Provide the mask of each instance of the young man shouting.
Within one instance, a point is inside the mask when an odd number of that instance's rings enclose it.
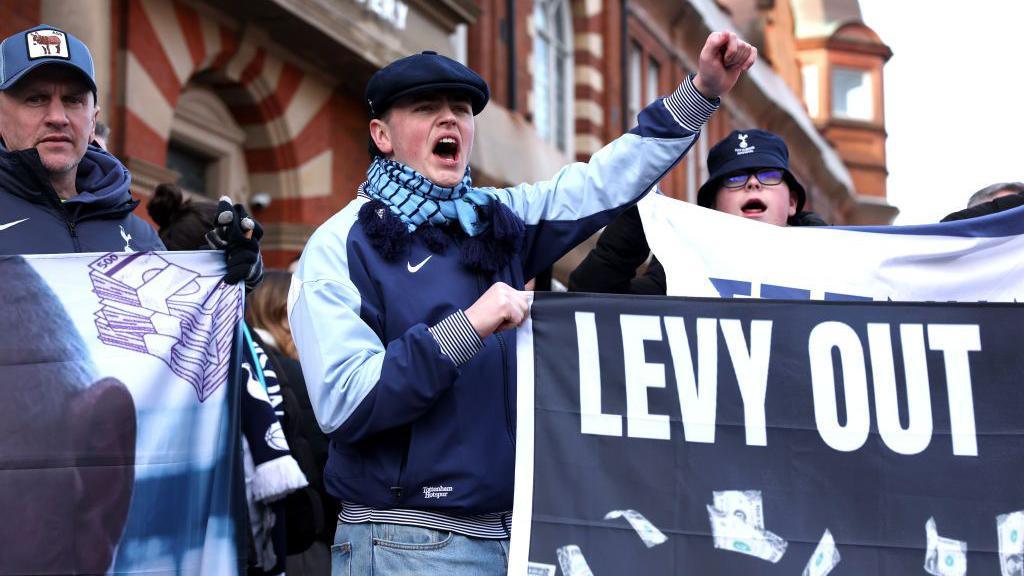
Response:
[[[698,73],[641,112],[638,126],[597,152],[589,162],[567,165],[550,181],[501,189],[472,187],[468,162],[475,139],[475,116],[488,104],[489,88],[476,73],[457,62],[430,52],[403,58],[377,72],[367,86],[373,159],[357,198],[317,230],[305,248],[289,297],[290,321],[316,416],[332,443],[325,476],[328,491],[342,502],[333,561],[334,574],[505,574],[512,502],[515,437],[515,337],[506,331],[522,323],[529,303],[521,290],[525,282],[635,202],[683,156],[723,95],[756,60],[756,50],[730,33],[714,33],[702,48]]]

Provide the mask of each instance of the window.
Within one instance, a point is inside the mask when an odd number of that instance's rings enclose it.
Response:
[[[633,41],[630,45],[628,68],[628,87],[627,113],[631,126],[636,124],[640,112],[643,108],[661,95],[660,80],[661,68],[660,61],[646,53],[644,48],[639,42]],[[646,70],[643,66],[646,59]]]
[[[697,141],[685,157],[686,165],[686,196],[688,201],[692,203],[697,203],[698,192],[701,185],[706,181],[708,174],[706,159],[709,148],[709,140],[707,127],[700,131]]]
[[[686,197],[688,202],[696,203],[700,183],[697,178],[698,162],[699,150],[695,150],[691,149],[685,156],[686,168],[685,172],[686,178]],[[701,133],[702,137],[706,132],[702,129]]]
[[[818,117],[820,112],[820,104],[819,99],[820,83],[817,65],[806,65],[801,68],[802,77],[804,101],[810,117]]]
[[[832,71],[832,112],[835,117],[857,120],[870,120],[874,119],[873,106],[873,100],[874,96],[870,72],[864,70],[836,67]]]
[[[641,80],[642,76],[642,65],[643,55],[641,47],[635,43],[631,43],[629,66],[629,88],[628,113],[633,125],[636,125],[638,115],[643,106],[643,100]]]
[[[453,33],[448,37],[453,47],[453,59],[467,66],[468,60],[468,28],[466,24],[457,24]]]
[[[213,162],[212,158],[171,140],[168,146],[166,163],[168,168],[180,173],[179,185],[182,189],[205,197],[208,193],[207,178],[208,170]]]
[[[660,64],[655,58],[649,58],[647,72],[647,83],[645,104],[653,101],[661,95],[660,90]]]
[[[533,45],[533,121],[542,138],[553,144],[561,150],[568,152],[572,125],[572,34],[569,8],[566,0],[535,0],[533,15],[535,33]]]

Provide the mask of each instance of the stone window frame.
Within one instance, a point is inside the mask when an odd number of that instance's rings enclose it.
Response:
[[[574,54],[572,8],[569,0],[535,0],[530,22],[534,44],[530,61],[534,82],[531,101],[533,123],[541,137],[563,152],[570,154],[574,149]],[[545,71],[548,84],[543,91],[538,84]],[[542,44],[550,48],[545,54],[537,48]],[[560,98],[556,87],[558,82],[562,82],[562,93]]]
[[[172,143],[195,151],[211,158],[206,174],[208,198],[215,201],[221,196],[226,195],[236,202],[248,203],[250,192],[244,149],[246,134],[232,116],[225,102],[213,91],[203,86],[189,85],[182,91],[175,108],[168,145]]]

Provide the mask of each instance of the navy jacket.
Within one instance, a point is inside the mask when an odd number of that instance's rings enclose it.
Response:
[[[90,146],[78,167],[77,180],[78,195],[62,203],[50,182],[35,148],[14,152],[0,148],[0,255],[31,254],[54,254],[78,252],[113,252],[163,250],[164,246],[150,224],[131,213],[138,203],[132,199],[129,192],[130,177],[125,167],[110,154],[94,146]]]
[[[289,295],[289,317],[313,408],[320,426],[332,441],[325,477],[328,492],[344,501],[376,508],[415,508],[464,515],[509,511],[512,507],[516,410],[516,332],[497,333],[480,342],[472,328],[468,329],[478,348],[468,359],[450,354],[435,332],[454,334],[452,321],[497,281],[519,288],[646,193],[684,155],[714,108],[687,81],[675,95],[650,105],[639,116],[639,126],[594,154],[589,163],[569,164],[549,181],[494,190],[501,200],[526,223],[525,246],[507,267],[487,276],[461,266],[457,245],[435,254],[414,234],[409,251],[396,261],[388,261],[377,252],[356,216],[367,199],[356,199],[317,230],[306,246]]]

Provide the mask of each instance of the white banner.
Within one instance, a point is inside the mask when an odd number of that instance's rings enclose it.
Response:
[[[668,295],[691,296],[829,300],[960,301],[1024,301],[1024,207],[974,219],[931,225],[845,228],[835,227],[777,227],[715,211],[652,193],[638,204],[650,248],[665,267]]]
[[[224,263],[220,252],[78,254],[0,257],[0,389],[4,397],[0,410],[0,574],[69,574],[73,573],[229,575],[238,573],[241,554],[235,529],[241,483],[238,450],[238,391],[233,358],[243,302],[242,286],[223,285]]]

